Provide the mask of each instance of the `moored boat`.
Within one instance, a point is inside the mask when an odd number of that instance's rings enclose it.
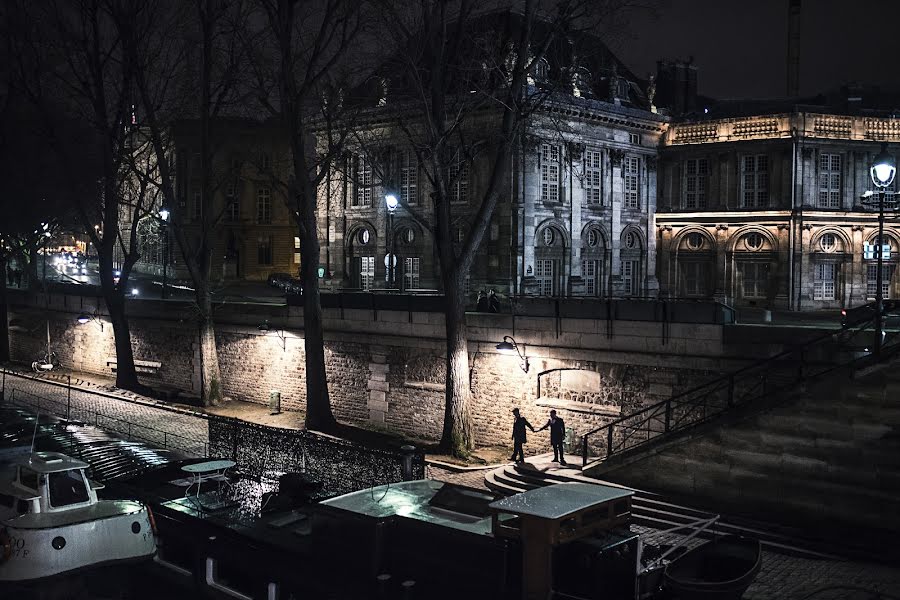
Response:
[[[682,600],[736,600],[741,598],[759,571],[761,564],[760,540],[732,535],[728,535],[708,541],[684,554],[670,563],[666,568],[664,576],[664,588],[675,598]]]
[[[32,582],[112,564],[151,559],[157,551],[151,512],[143,503],[127,500],[99,500],[96,492],[103,486],[90,481],[86,475],[87,463],[56,452],[34,452],[13,462],[2,474],[0,481],[0,582]]]

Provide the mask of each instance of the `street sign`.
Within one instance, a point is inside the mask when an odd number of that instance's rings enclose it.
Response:
[[[873,260],[877,259],[877,246],[864,241],[864,246],[863,250],[864,256],[863,258],[867,260]],[[891,250],[889,244],[884,244],[882,247],[882,259],[887,260],[891,260]]]

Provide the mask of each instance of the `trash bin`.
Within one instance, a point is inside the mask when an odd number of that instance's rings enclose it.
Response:
[[[280,406],[281,402],[281,394],[279,390],[271,390],[270,393],[269,402],[270,410],[271,414],[277,414],[281,412]]]

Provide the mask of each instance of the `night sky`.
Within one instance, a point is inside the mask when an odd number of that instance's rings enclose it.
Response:
[[[718,98],[760,98],[785,96],[788,0],[644,0],[658,6],[655,16],[646,11],[635,11],[622,21],[627,24],[622,36],[613,36],[610,45],[635,74],[643,78],[656,70],[657,59],[686,59],[692,55],[699,69],[699,93]],[[801,24],[800,95],[811,95],[853,81],[900,91],[900,0],[803,0]]]

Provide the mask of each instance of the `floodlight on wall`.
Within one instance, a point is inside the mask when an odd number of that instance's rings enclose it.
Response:
[[[267,319],[257,326],[257,329],[265,335],[273,331],[282,342],[283,350],[286,350],[286,336],[284,331],[277,329],[273,329]]]
[[[84,325],[92,321],[98,324],[102,332],[104,328],[103,321],[99,317],[99,315],[96,311],[94,314],[83,312],[78,315],[76,320],[78,324]]]
[[[512,336],[504,336],[503,341],[502,341],[496,345],[496,349],[500,354],[515,355],[520,359],[520,368],[527,373],[529,369],[528,357],[520,350],[518,345]]]

